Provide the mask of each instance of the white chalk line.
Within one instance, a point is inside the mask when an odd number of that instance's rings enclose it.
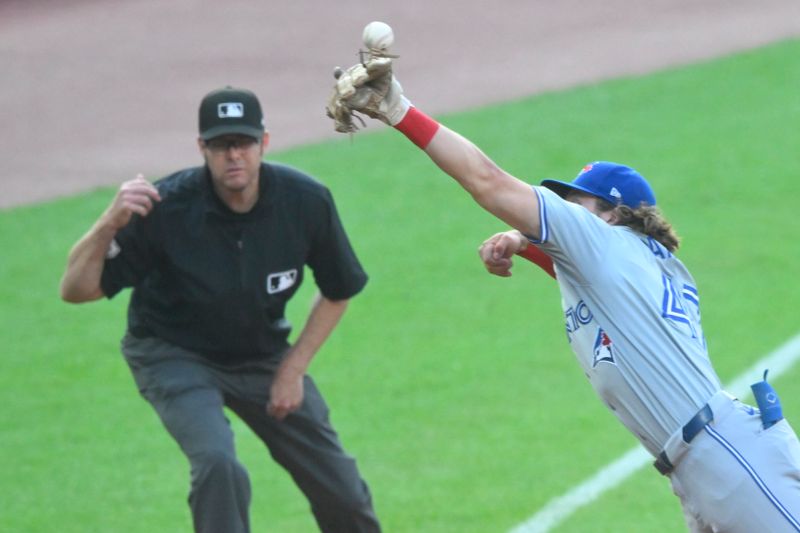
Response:
[[[509,533],[546,533],[564,521],[578,509],[594,501],[604,492],[616,487],[638,470],[652,462],[652,457],[643,447],[637,446],[600,470],[592,476],[566,493],[553,499],[529,519],[513,528]],[[754,364],[725,387],[727,391],[745,401],[752,396],[749,384],[759,381],[765,369],[769,369],[769,380],[776,379],[792,367],[800,357],[800,333]]]

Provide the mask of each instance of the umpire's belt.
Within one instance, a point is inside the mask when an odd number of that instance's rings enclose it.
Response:
[[[704,427],[714,419],[713,411],[707,403],[683,427],[680,433],[680,437],[683,442],[678,444],[677,448],[683,448],[677,453],[674,452],[669,454],[673,456],[672,458],[675,462],[686,450],[686,445],[691,442]],[[654,463],[654,467],[663,475],[668,475],[675,469],[666,450],[673,449],[677,451],[676,446],[670,446],[669,440],[667,446],[658,455]],[[670,440],[675,440],[678,435],[674,435]]]

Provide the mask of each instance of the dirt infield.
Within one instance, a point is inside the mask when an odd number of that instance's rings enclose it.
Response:
[[[102,185],[117,184],[141,171],[151,178],[200,161],[195,143],[197,103],[207,91],[228,84],[252,88],[262,99],[274,150],[333,136],[330,121],[324,117],[324,103],[332,83],[332,67],[354,63],[363,25],[372,20],[385,20],[396,29],[397,74],[413,101],[433,115],[620,75],[643,73],[800,35],[800,3],[795,0],[608,0],[592,2],[584,0],[513,0],[493,3],[475,0],[437,2],[364,0],[277,2],[189,0],[60,0],[0,0],[0,56],[4,74],[0,94],[0,113],[6,125],[1,136],[4,164],[0,208],[61,196]]]

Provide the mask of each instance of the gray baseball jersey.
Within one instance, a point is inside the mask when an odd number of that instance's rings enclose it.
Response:
[[[579,205],[564,201],[549,189],[536,187],[541,207],[541,238],[534,241],[553,258],[561,291],[568,339],[584,371],[597,393],[620,420],[654,456],[658,454],[670,436],[697,412],[721,386],[708,358],[700,320],[699,299],[694,280],[680,260],[654,239],[637,233],[625,226],[612,226]]]
[[[765,429],[758,411],[744,404],[724,392],[709,360],[700,321],[699,296],[693,279],[683,264],[660,243],[627,227],[610,225],[583,207],[565,201],[547,188],[533,187],[540,201],[541,238],[531,240],[552,257],[561,291],[568,339],[593,388],[620,420],[660,462],[665,456],[674,492],[680,498],[689,528],[694,533],[728,532],[733,533],[800,531],[800,442],[785,418]],[[713,424],[703,418],[685,442],[689,420],[707,410],[713,414]]]

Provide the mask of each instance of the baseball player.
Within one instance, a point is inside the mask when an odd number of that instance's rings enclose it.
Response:
[[[345,453],[329,420],[329,408],[306,371],[315,354],[344,313],[349,300],[364,288],[367,278],[349,242],[328,189],[297,169],[261,161],[268,141],[260,103],[251,91],[227,87],[207,94],[200,103],[198,145],[205,165],[180,171],[152,184],[140,176],[123,184],[108,209],[72,249],[61,285],[62,298],[75,303],[113,297],[125,287],[133,287],[122,349],[142,396],[151,403],[170,435],[175,439],[191,465],[190,504],[195,531],[205,533],[249,533],[250,480],[235,456],[234,438],[223,408],[234,411],[267,446],[273,458],[288,471],[308,500],[320,530],[333,533],[380,532],[366,483],[362,480],[353,458]],[[303,281],[304,267],[309,265],[319,292],[296,343],[287,343],[291,327],[284,315],[286,305]]]
[[[339,122],[357,111],[387,123],[405,135],[466,190],[479,205],[515,229],[492,236],[480,246],[480,255],[490,273],[509,276],[512,256],[538,247],[551,258],[561,294],[568,339],[577,359],[601,400],[654,457],[657,470],[668,477],[681,501],[688,526],[692,532],[800,532],[800,442],[787,421],[782,417],[777,396],[765,380],[753,386],[761,411],[744,404],[723,390],[709,359],[700,320],[699,292],[692,276],[675,254],[680,241],[656,205],[656,198],[648,182],[635,169],[605,160],[586,165],[573,182],[547,180],[533,187],[502,170],[473,143],[413,107],[383,59],[381,70],[357,65],[340,74],[328,107],[330,117]],[[347,124],[337,124],[338,131],[348,131]]]

